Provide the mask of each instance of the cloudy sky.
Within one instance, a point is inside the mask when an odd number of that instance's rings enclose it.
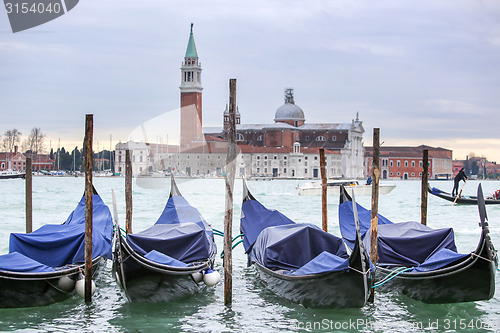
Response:
[[[237,78],[237,100],[243,123],[272,123],[276,109],[283,103],[284,87],[294,87],[296,104],[303,109],[308,123],[329,122],[350,122],[358,111],[366,131],[364,138],[365,146],[371,145],[372,129],[379,126],[384,145],[417,145],[424,144],[452,149],[456,158],[463,158],[472,151],[500,163],[500,1],[496,0],[366,0],[284,1],[255,0],[249,1],[83,0],[72,10],[58,19],[26,31],[13,34],[4,8],[0,9],[0,133],[16,127],[25,135],[34,127],[40,127],[47,135],[47,146],[57,147],[57,139],[67,146],[82,145],[85,113],[94,113],[94,145],[109,149],[110,134],[114,142],[126,140],[137,126],[159,116],[173,113],[179,106],[180,68],[188,41],[190,22],[194,23],[195,40],[202,67],[204,126],[221,126],[222,116],[228,96],[228,78]]]

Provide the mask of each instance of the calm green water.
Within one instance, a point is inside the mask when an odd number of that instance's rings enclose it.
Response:
[[[494,298],[488,301],[458,304],[428,305],[391,292],[377,292],[375,303],[360,309],[308,309],[281,299],[262,288],[252,268],[247,268],[243,249],[240,245],[233,251],[233,303],[231,309],[223,306],[223,283],[184,300],[166,304],[131,304],[126,301],[111,276],[111,262],[97,281],[98,290],[94,296],[92,304],[86,305],[77,295],[64,302],[45,307],[20,309],[0,309],[0,331],[35,332],[66,332],[72,330],[95,332],[278,332],[294,331],[331,332],[448,332],[459,331],[482,332],[500,332],[500,277],[497,273],[497,292]],[[84,178],[35,177],[33,191],[34,229],[46,223],[62,223],[80,199],[84,188]],[[270,208],[278,209],[297,222],[310,222],[321,226],[321,202],[319,197],[300,197],[294,194],[297,181],[249,181],[249,188],[257,199]],[[476,206],[453,206],[448,202],[435,197],[429,197],[428,225],[432,227],[454,227],[458,252],[469,252],[475,249],[480,235],[478,211]],[[179,188],[191,204],[196,206],[214,228],[223,230],[224,208],[224,179],[205,179],[201,180],[178,181]],[[24,180],[2,180],[0,184],[0,212],[0,253],[7,253],[9,233],[24,231]],[[151,182],[134,183],[134,232],[143,230],[155,222],[165,205],[169,191],[168,180],[156,179]],[[420,181],[396,181],[397,188],[389,194],[380,197],[379,212],[394,221],[420,220]],[[119,220],[123,223],[125,214],[124,182],[122,178],[96,178],[94,184],[106,203],[112,208],[111,189],[115,190],[118,203]],[[500,248],[500,206],[487,206],[493,242]],[[337,197],[329,197],[329,231],[339,236]],[[234,236],[238,234],[241,196],[241,181],[237,180],[235,186]],[[500,187],[500,181],[482,181],[484,192],[488,195]],[[475,194],[479,181],[469,181],[464,189],[464,194]],[[443,181],[430,183],[449,192],[452,188],[452,182]],[[358,202],[366,207],[370,206],[370,197],[357,197]],[[217,237],[219,253],[222,248],[222,238]],[[218,257],[217,267],[222,274],[222,263]]]

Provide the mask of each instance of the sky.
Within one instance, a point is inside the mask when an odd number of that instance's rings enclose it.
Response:
[[[127,141],[145,123],[158,123],[158,119],[174,120],[179,104],[180,69],[189,37],[190,23],[194,23],[195,42],[202,67],[203,103],[203,126],[222,126],[222,114],[228,99],[230,78],[237,78],[237,98],[242,124],[272,123],[277,108],[284,103],[284,88],[293,86],[295,101],[304,111],[307,123],[349,123],[358,113],[365,129],[364,144],[370,147],[374,128],[379,128],[382,145],[427,145],[451,149],[455,159],[463,159],[471,152],[500,163],[500,0],[325,0],[179,1],[83,0],[68,13],[48,23],[17,33],[12,33],[4,6],[0,9],[0,134],[15,127],[26,136],[33,127],[39,127],[46,135],[46,147],[57,148],[59,140],[65,148],[83,145],[85,114],[94,114],[94,149],[108,149],[119,141]],[[167,140],[156,135],[151,134],[148,141]]]

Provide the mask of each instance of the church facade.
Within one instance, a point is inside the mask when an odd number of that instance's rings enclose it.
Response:
[[[237,175],[248,177],[301,178],[320,178],[319,149],[325,149],[327,178],[363,178],[364,149],[363,144],[363,126],[358,116],[349,123],[323,123],[307,124],[304,112],[295,102],[292,88],[286,88],[284,92],[284,104],[277,108],[273,123],[253,124],[242,124],[242,115],[237,108],[236,123],[238,151],[237,164]],[[144,164],[133,166],[134,174],[150,174],[160,170],[198,177],[219,176],[225,172],[229,118],[228,106],[222,113],[222,126],[216,129],[210,128],[203,128],[201,67],[194,40],[192,24],[185,56],[181,69],[180,102],[181,133],[179,146],[168,146],[148,143],[141,145],[131,142],[116,145],[117,171],[124,174],[124,159],[118,160],[119,156],[124,156],[126,150],[135,147],[142,149],[139,154],[148,157],[140,161]]]

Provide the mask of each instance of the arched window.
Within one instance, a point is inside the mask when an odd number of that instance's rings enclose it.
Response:
[[[237,133],[236,138],[237,141],[244,141],[244,137],[241,133]]]
[[[323,136],[318,136],[316,139],[316,141],[326,141],[326,138]]]

